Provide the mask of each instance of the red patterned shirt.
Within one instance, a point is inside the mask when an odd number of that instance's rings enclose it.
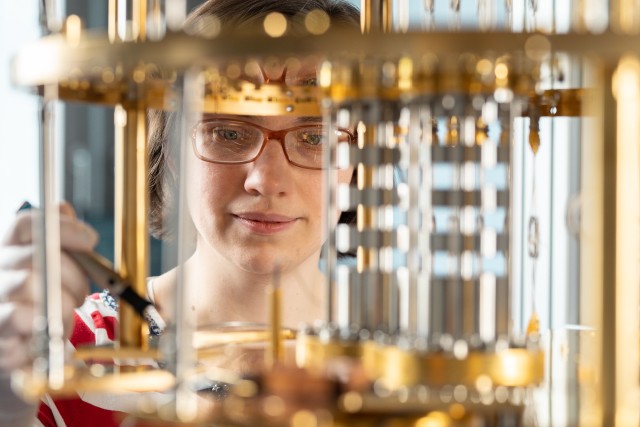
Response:
[[[119,427],[126,416],[125,410],[126,406],[122,398],[88,393],[81,393],[74,397],[53,399],[48,395],[43,398],[38,413],[38,426],[74,427],[79,426],[104,427]],[[75,348],[82,345],[107,345],[113,343],[118,321],[118,305],[116,301],[107,291],[87,296],[83,305],[75,310],[74,328],[69,340],[71,345]]]

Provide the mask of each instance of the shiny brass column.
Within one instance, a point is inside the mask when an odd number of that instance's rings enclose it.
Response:
[[[610,19],[611,27],[614,31],[629,34],[638,34],[640,31],[640,8],[636,0],[611,0],[611,14]]]
[[[357,207],[357,229],[361,232],[367,230],[376,228],[377,223],[376,212],[377,208],[367,204],[360,203]],[[373,268],[377,270],[377,250],[360,246],[357,249],[357,269],[358,273],[362,273]],[[377,143],[377,134],[374,122],[366,125],[361,123],[358,127],[358,142],[361,148],[371,147],[375,147]],[[374,188],[375,167],[373,166],[360,163],[357,170],[357,185],[359,190],[364,190],[368,188]]]
[[[579,393],[576,397],[579,401],[578,425],[612,425],[604,419],[610,420],[606,414],[608,405],[604,400],[612,391],[608,384],[610,378],[602,378],[604,367],[608,365],[609,352],[604,350],[606,337],[603,328],[605,305],[606,282],[612,278],[612,261],[615,257],[611,243],[611,230],[616,230],[607,207],[616,191],[605,191],[609,188],[615,188],[615,182],[610,182],[613,166],[610,153],[605,155],[614,146],[615,136],[615,127],[610,126],[614,122],[615,104],[607,84],[610,74],[599,64],[591,64],[593,80],[585,83],[594,86],[591,96],[585,97],[584,114],[594,119],[582,121],[581,138],[581,197],[583,197],[580,228],[580,293],[580,323],[593,328],[594,332],[593,339],[580,338],[578,353],[583,356],[578,365],[579,385]]]
[[[597,339],[593,341],[596,349],[581,347],[581,353],[586,354],[591,350],[596,350],[590,358],[594,370],[592,379],[595,396],[581,396],[581,425],[636,426],[640,423],[637,398],[639,378],[638,335],[638,256],[638,205],[640,180],[638,176],[638,140],[640,132],[637,125],[640,108],[637,96],[640,89],[640,64],[636,58],[623,58],[618,65],[608,64],[602,67],[600,80],[603,84],[602,94],[592,102],[600,103],[598,118],[602,117],[601,143],[586,138],[585,142],[595,142],[590,163],[585,163],[585,169],[592,178],[583,175],[588,204],[583,207],[582,247],[583,255],[582,281],[583,293],[589,302],[583,308],[586,317],[590,317],[597,331]],[[602,179],[599,186],[593,181],[598,178]]]
[[[617,106],[616,112],[615,167],[616,172],[615,245],[616,260],[615,265],[615,288],[608,300],[613,299],[615,310],[611,315],[614,323],[615,357],[615,426],[627,426],[631,427],[640,425],[640,403],[638,398],[640,391],[640,314],[638,308],[640,301],[640,207],[639,203],[640,197],[639,149],[640,139],[640,59],[636,56],[628,55],[621,58],[612,78],[612,90]]]
[[[393,29],[392,8],[392,0],[361,0],[361,30],[363,33],[378,32],[390,33]]]
[[[128,280],[139,294],[146,295],[146,280],[148,272],[149,245],[148,228],[148,203],[147,180],[148,165],[147,152],[147,130],[145,109],[138,107],[125,107],[118,105],[115,110],[114,118],[115,130],[115,167],[115,265],[121,275]],[[146,350],[146,325],[133,309],[125,304],[120,304],[120,318],[119,343],[122,348],[133,347]]]

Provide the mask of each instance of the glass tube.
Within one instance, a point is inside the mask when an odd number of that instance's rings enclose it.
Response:
[[[60,239],[60,216],[57,204],[59,200],[58,189],[59,176],[56,167],[54,119],[54,103],[58,96],[58,84],[45,85],[43,99],[40,104],[40,115],[41,123],[39,155],[40,159],[40,201],[41,211],[37,215],[36,235],[40,237],[36,268],[41,279],[41,298],[35,300],[40,304],[39,313],[34,320],[36,351],[34,362],[34,379],[39,380],[46,378],[46,385],[55,390],[63,387],[65,380],[64,372],[65,362],[65,342],[63,328]]]

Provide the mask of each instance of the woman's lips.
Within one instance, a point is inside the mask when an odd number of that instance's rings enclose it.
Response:
[[[296,218],[275,214],[253,213],[241,213],[232,215],[238,222],[251,231],[258,234],[271,235],[279,233],[292,227],[298,219]]]

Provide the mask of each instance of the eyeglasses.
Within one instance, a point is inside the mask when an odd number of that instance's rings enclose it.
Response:
[[[202,120],[194,127],[192,137],[194,149],[197,157],[204,161],[221,164],[240,164],[253,162],[259,157],[267,143],[271,138],[279,141],[283,149],[285,156],[290,163],[299,167],[309,169],[323,169],[324,155],[325,151],[328,147],[328,133],[326,127],[318,124],[302,125],[280,130],[271,130],[252,123],[239,120],[225,119]],[[336,128],[334,132],[338,143],[351,143],[355,140],[352,131],[343,128]]]

